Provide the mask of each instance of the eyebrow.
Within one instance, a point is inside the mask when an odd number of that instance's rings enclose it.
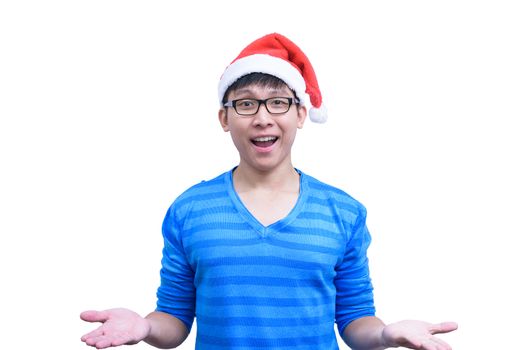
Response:
[[[253,90],[249,88],[243,88],[234,91],[235,95],[254,94],[254,90]],[[287,92],[286,89],[282,88],[271,88],[266,91],[269,93],[285,93]]]

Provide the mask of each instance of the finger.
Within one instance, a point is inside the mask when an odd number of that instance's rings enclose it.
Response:
[[[447,333],[455,330],[458,328],[458,324],[454,322],[442,322],[444,323],[435,324],[430,327],[430,334]]]
[[[107,337],[103,335],[100,336],[94,337],[93,337],[86,339],[85,343],[90,346],[95,346],[100,349],[99,344],[100,344],[105,340],[103,339],[107,339]]]
[[[111,346],[118,346],[126,344],[131,340],[122,336],[118,336],[113,339],[111,343]]]
[[[421,348],[421,349],[426,350],[440,350],[440,349],[437,344],[436,344],[431,341],[426,341],[428,342],[424,342]]]
[[[98,328],[86,334],[81,337],[81,340],[85,342],[88,339],[102,336],[103,335],[103,331],[101,327]]]
[[[112,345],[112,341],[106,337],[105,337],[98,341],[97,341],[95,345],[97,349],[104,349],[109,347]]]
[[[85,321],[90,322],[105,322],[108,318],[108,314],[104,311],[88,310],[90,311],[85,311],[80,314],[80,318]]]
[[[420,348],[416,348],[418,349],[425,350],[439,350],[436,344],[433,343],[429,341],[425,341]]]
[[[109,347],[115,347],[123,345],[128,343],[130,340],[122,336],[106,337],[101,337],[96,343],[96,348],[101,349]]]
[[[432,340],[434,342],[437,344],[438,344],[438,350],[451,350],[451,347],[444,341],[436,337],[433,337]]]
[[[86,344],[97,348],[98,349],[102,349],[107,348],[113,346],[123,345],[124,344],[120,344],[121,340],[117,340],[116,341],[114,337],[109,337],[105,335],[101,335],[103,336],[94,337],[86,340]]]

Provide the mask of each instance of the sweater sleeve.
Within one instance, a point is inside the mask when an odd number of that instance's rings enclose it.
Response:
[[[367,249],[371,241],[371,237],[366,225],[366,213],[364,208],[352,228],[346,247],[345,253],[343,259],[337,266],[336,270],[335,285],[337,290],[336,301],[336,322],[340,336],[348,324],[354,320],[366,316],[375,316],[375,311],[373,293],[373,289],[369,273],[367,253]]]
[[[157,293],[157,306],[156,310],[167,313],[181,320],[190,332],[195,314],[195,298],[194,275],[193,271],[186,257],[181,240],[179,226],[175,214],[174,205],[168,211],[163,222],[162,229],[164,244],[162,259],[162,265],[160,273],[161,280]]]

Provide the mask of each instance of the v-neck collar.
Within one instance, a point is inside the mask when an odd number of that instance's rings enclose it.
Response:
[[[233,179],[233,173],[236,167],[228,172],[225,177],[225,180],[228,193],[235,207],[246,223],[247,223],[263,238],[279,231],[293,221],[301,212],[306,202],[308,191],[308,186],[306,176],[300,170],[295,169],[300,176],[299,189],[299,194],[296,203],[290,212],[285,217],[265,227],[247,208],[241,200],[238,194],[234,188]]]

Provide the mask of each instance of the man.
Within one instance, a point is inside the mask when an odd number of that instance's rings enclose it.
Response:
[[[308,99],[312,106],[308,115],[315,122],[325,122],[327,115],[313,68],[304,53],[292,42],[280,34],[269,34],[249,44],[228,67],[221,78],[219,86],[220,109],[219,120],[224,131],[229,132],[240,156],[239,165],[213,179],[193,186],[178,197],[168,211],[163,224],[164,247],[157,309],[144,318],[127,309],[83,312],[81,318],[90,322],[103,322],[102,326],[81,338],[88,345],[104,348],[143,341],[160,348],[171,348],[180,345],[190,332],[195,316],[198,324],[196,349],[338,349],[334,328],[334,321],[344,341],[354,350],[375,350],[402,346],[414,349],[445,350],[452,348],[433,334],[450,332],[458,328],[455,323],[432,324],[421,321],[403,321],[386,326],[376,315],[366,252],[371,240],[366,225],[366,210],[360,203],[344,192],[312,177],[293,167],[291,156],[297,130],[303,127],[308,113],[305,105]]]

